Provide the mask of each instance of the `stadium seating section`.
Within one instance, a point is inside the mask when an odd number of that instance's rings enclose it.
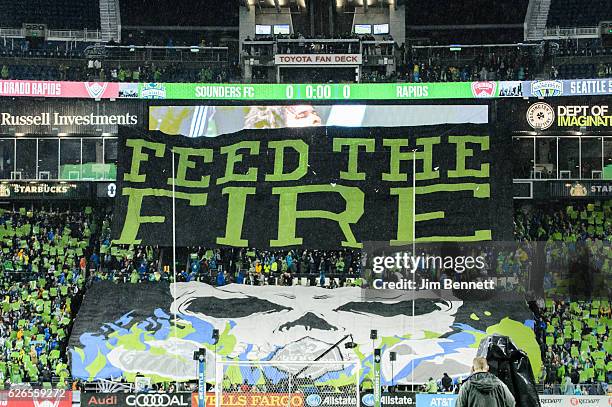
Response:
[[[11,383],[36,382],[51,386],[52,377],[61,388],[70,377],[66,355],[66,342],[83,293],[87,263],[86,259],[92,248],[90,238],[96,226],[91,221],[91,213],[37,211],[32,213],[22,209],[17,212],[3,212],[0,218],[0,237],[2,273],[0,278],[1,304],[0,345],[0,374]]]
[[[527,10],[528,0],[509,1],[507,0],[495,2],[495,7],[491,7],[491,2],[486,0],[469,0],[458,2],[452,2],[441,0],[436,0],[425,2],[411,0],[406,2],[407,11],[406,20],[408,26],[429,25],[460,25],[483,24],[522,24]]]
[[[238,2],[207,1],[183,3],[170,0],[132,0],[120,2],[122,20],[125,25],[166,26],[238,26]],[[157,10],[153,14],[151,10]]]
[[[65,351],[73,322],[86,286],[87,275],[92,279],[134,284],[144,281],[172,281],[172,273],[162,266],[162,260],[170,255],[157,247],[119,247],[111,244],[111,213],[103,208],[85,207],[70,211],[37,209],[33,211],[22,208],[15,211],[2,211],[0,218],[1,272],[0,283],[0,372],[13,383],[22,381],[63,387],[68,385],[70,376]],[[549,299],[535,309],[535,331],[541,347],[546,375],[541,379],[549,385],[565,383],[567,375],[574,384],[608,382],[612,373],[612,342],[609,335],[611,326],[610,304],[607,300],[571,301]],[[294,275],[315,275],[314,284],[323,285],[327,276],[343,285],[346,277],[355,277],[360,264],[359,253],[345,250],[325,252],[311,251],[266,252],[255,250],[228,250],[193,248],[181,250],[178,271],[178,281],[201,281],[216,285],[223,285],[231,282],[260,285],[273,284],[292,284]],[[517,240],[583,241],[593,238],[608,239],[612,234],[612,204],[596,202],[591,204],[544,208],[518,209],[515,218]]]
[[[575,389],[574,385],[590,383],[609,383],[612,372],[612,340],[609,335],[612,324],[612,318],[609,300],[575,301],[560,301],[546,300],[539,317],[536,332],[541,344],[545,370],[544,383],[549,384],[562,384],[561,390],[563,394],[574,394]],[[567,381],[566,377],[570,378],[571,386]]]
[[[168,249],[148,246],[116,246],[111,239],[112,209],[102,206],[47,207],[40,204],[20,207],[0,208],[0,386],[24,382],[43,387],[69,388],[72,384],[67,345],[84,296],[93,282],[104,281],[120,284],[163,283],[174,282],[171,264],[172,254]],[[612,200],[518,205],[514,213],[514,240],[518,242],[545,242],[546,261],[558,266],[561,256],[587,248],[597,268],[591,280],[597,296],[576,296],[575,276],[549,267],[543,278],[546,298],[530,301],[534,330],[542,357],[542,376],[538,378],[546,394],[605,394],[612,377],[612,297],[608,291],[612,264]],[[163,56],[158,59],[142,57],[133,51],[140,46],[216,45],[226,40],[238,26],[239,2],[205,1],[184,3],[168,0],[120,0],[121,24],[132,28],[123,30],[122,45],[139,46],[109,51],[101,44],[4,38],[0,43],[0,79],[132,82],[240,82],[239,49],[246,55],[271,58],[272,49],[252,52],[250,40],[237,46],[233,38],[223,60],[203,59],[210,48],[199,53],[201,60],[184,58],[174,49],[155,47]],[[396,47],[381,54],[367,50],[381,48],[379,43],[365,51],[361,82],[452,82],[543,79],[612,78],[612,48],[603,47],[600,39],[547,41],[541,48],[522,46],[469,48],[451,52],[445,48]],[[219,287],[232,283],[262,286],[303,284],[329,288],[361,285],[361,252],[343,249],[327,251],[297,249],[280,251],[193,247],[177,249],[177,282],[199,281]],[[529,0],[500,1],[480,0],[415,2],[406,0],[406,30],[425,43],[515,43],[523,40],[525,17]],[[21,28],[23,23],[46,24],[50,30],[100,30],[100,0],[0,0],[0,28]],[[546,27],[594,27],[601,21],[612,21],[610,0],[552,0]],[[518,249],[491,257],[495,276],[513,282],[499,289],[526,295],[532,253]],[[303,67],[281,72],[282,82],[355,82],[355,68],[314,69]],[[308,46],[293,42],[278,51],[289,54],[355,52],[344,43],[317,45]],[[368,57],[396,55],[397,69],[390,74],[384,65],[367,64]],[[176,32],[158,28],[168,26],[215,26],[215,33],[205,39],[198,29]],[[252,66],[253,82],[269,82],[272,63]],[[432,28],[428,31],[418,26],[491,25],[507,25],[506,29],[464,29]],[[429,272],[433,278],[441,278],[439,269],[420,270],[417,278]]]
[[[29,23],[46,24],[49,29],[91,29],[95,30],[100,28],[100,12],[98,0],[24,0],[20,1],[6,0],[0,0],[0,8],[3,11],[0,14],[0,27],[21,28],[23,23]]]
[[[592,27],[597,26],[600,21],[609,21],[611,16],[610,12],[611,8],[608,0],[552,0],[551,3],[547,23],[547,27]]]

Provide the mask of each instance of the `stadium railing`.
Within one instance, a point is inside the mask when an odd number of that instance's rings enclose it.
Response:
[[[165,46],[145,46],[123,45],[105,45],[103,50],[107,51],[102,55],[98,55],[108,60],[150,61],[194,62],[229,62],[229,48],[225,46],[175,46],[171,47]]]
[[[101,41],[102,38],[100,30],[90,30],[86,29],[80,30],[57,30],[47,29],[45,35],[45,40],[50,41],[79,41],[94,42]],[[23,28],[0,28],[0,38],[26,38],[26,30]]]
[[[571,38],[598,38],[598,27],[594,26],[595,27],[576,27],[568,28],[556,27],[552,27],[546,28],[544,38],[546,40],[556,39]]]

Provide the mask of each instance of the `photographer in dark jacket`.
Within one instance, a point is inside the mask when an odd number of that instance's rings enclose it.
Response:
[[[453,388],[453,381],[451,377],[446,373],[444,373],[442,378],[441,380],[442,388],[444,392],[451,392]]]
[[[462,386],[459,392],[455,407],[515,407],[515,400],[507,386],[494,375],[488,372],[489,368],[486,358],[478,357],[473,360],[472,374]]]

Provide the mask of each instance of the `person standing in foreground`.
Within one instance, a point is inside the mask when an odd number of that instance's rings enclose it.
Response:
[[[463,384],[460,389],[455,407],[515,407],[515,400],[512,394],[506,385],[494,375],[488,372],[489,368],[486,358],[478,357],[473,360],[472,374]]]

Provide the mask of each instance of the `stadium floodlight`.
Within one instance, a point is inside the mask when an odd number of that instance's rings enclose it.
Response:
[[[198,350],[194,352],[193,359],[193,360],[201,362],[206,360],[206,349],[204,348],[199,348]]]
[[[348,337],[350,337],[350,341],[346,342],[345,345],[345,349],[352,349],[357,348],[358,345],[355,343],[353,338],[352,334],[349,334]],[[346,340],[346,337],[345,338]]]
[[[394,385],[394,363],[396,360],[396,352],[389,352],[389,359],[391,363],[391,387],[395,386]]]

